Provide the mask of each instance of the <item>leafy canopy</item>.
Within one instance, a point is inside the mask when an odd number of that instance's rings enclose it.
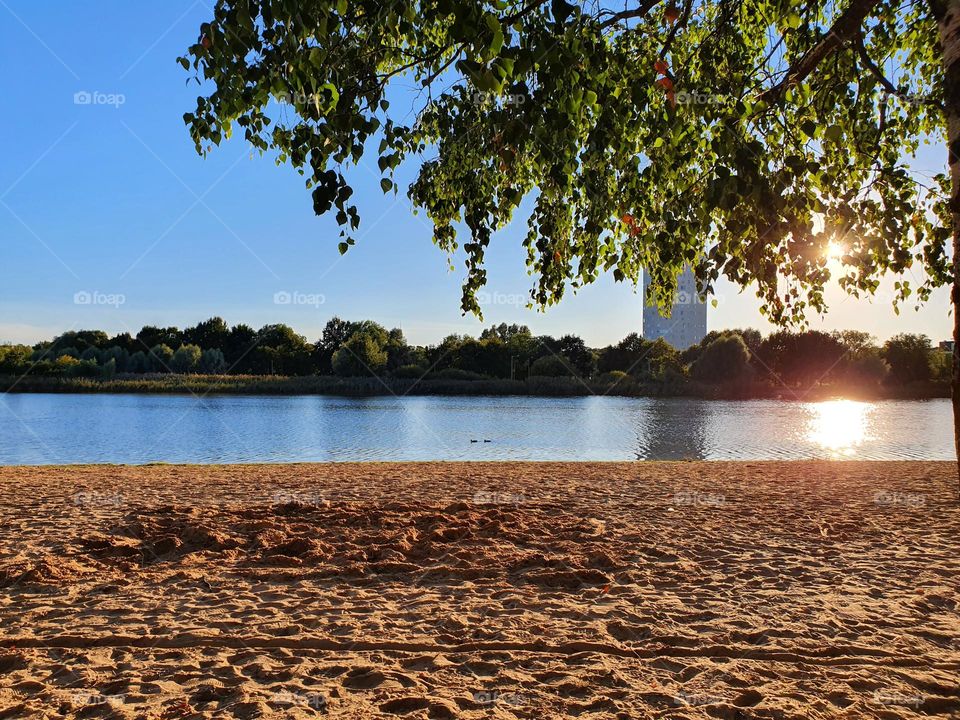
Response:
[[[610,270],[618,281],[637,282],[641,267],[649,268],[655,300],[668,305],[684,263],[693,265],[702,291],[709,294],[721,275],[744,287],[755,281],[765,312],[777,323],[799,322],[808,310],[824,311],[823,285],[831,278],[827,248],[840,248],[840,284],[853,294],[875,291],[881,274],[921,266],[922,285],[897,284],[900,301],[916,290],[922,300],[947,279],[947,179],[914,177],[907,162],[922,140],[944,137],[943,80],[933,3],[884,0],[796,3],[785,0],[647,0],[573,5],[563,0],[217,0],[212,17],[180,63],[194,73],[204,92],[185,119],[199,152],[206,153],[240,127],[247,141],[304,174],[317,214],[335,213],[346,252],[361,222],[346,169],[376,148],[383,192],[397,192],[393,173],[404,159],[419,165],[408,196],[432,221],[434,242],[448,254],[465,253],[464,312],[481,313],[475,294],[485,281],[484,255],[492,237],[529,197],[526,245],[534,305],[545,306]]]

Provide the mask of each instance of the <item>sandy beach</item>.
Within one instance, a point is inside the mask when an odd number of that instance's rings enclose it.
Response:
[[[960,716],[960,516],[953,463],[754,463],[472,463],[0,468],[0,718],[884,718]]]

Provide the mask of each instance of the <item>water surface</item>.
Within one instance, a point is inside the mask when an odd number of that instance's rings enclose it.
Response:
[[[952,418],[949,400],[860,402],[714,401],[681,399],[598,397],[564,398],[498,397],[377,397],[373,398],[240,396],[190,396],[99,394],[9,394],[0,396],[0,464],[130,463],[165,462],[213,463],[390,460],[586,460],[687,459],[953,459]]]

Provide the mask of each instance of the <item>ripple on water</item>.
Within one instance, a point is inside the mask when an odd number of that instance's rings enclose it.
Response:
[[[195,462],[203,463],[392,460],[629,460],[638,459],[783,460],[811,458],[953,460],[952,412],[948,400],[863,403],[843,400],[812,403],[777,401],[726,402],[683,399],[476,397],[333,398],[329,397],[212,397],[113,395],[11,394],[0,396],[0,464]]]

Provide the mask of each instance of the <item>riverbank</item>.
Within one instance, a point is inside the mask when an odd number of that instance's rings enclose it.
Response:
[[[792,717],[907,718],[960,713],[960,627],[957,623],[960,520],[953,463],[464,463],[0,468],[0,717],[223,718],[279,717],[476,718]]]
[[[629,376],[592,378],[560,377],[533,377],[523,380],[512,380],[477,377],[466,379],[426,377],[422,379],[410,378],[344,378],[333,376],[296,376],[154,374],[117,376],[109,379],[36,376],[0,376],[0,392],[92,393],[233,395],[324,395],[354,397],[402,395],[425,396],[507,396],[572,397],[594,395],[629,397],[683,397],[724,400],[769,399],[815,401],[841,397],[863,401],[893,399],[929,399],[950,397],[949,383],[928,382],[905,385],[820,385],[802,388],[767,382],[741,382],[723,385],[711,385],[679,377],[666,381],[641,381]]]

